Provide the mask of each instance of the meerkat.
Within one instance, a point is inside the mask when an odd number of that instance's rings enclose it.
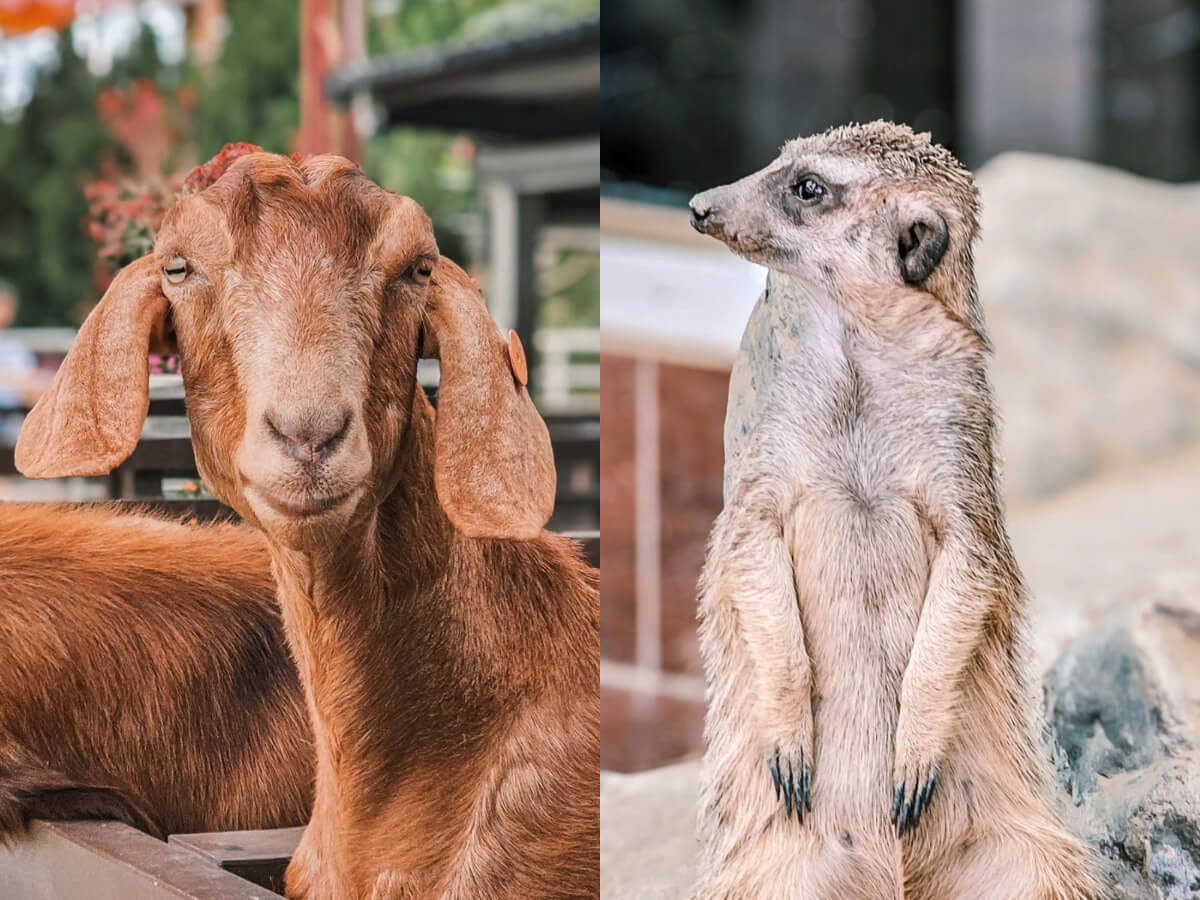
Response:
[[[905,127],[876,121],[790,142],[766,169],[692,198],[693,226],[770,271],[732,372],[726,432],[725,505],[713,528],[699,590],[700,635],[709,699],[699,830],[701,850],[697,900],[846,900],[1040,900],[1100,897],[1104,891],[1094,856],[1064,824],[1041,741],[1038,684],[1026,646],[1026,591],[1006,532],[995,452],[995,412],[987,370],[990,353],[972,265],[979,204],[972,177],[948,150]]]

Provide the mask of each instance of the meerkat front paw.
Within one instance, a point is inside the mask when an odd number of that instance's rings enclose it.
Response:
[[[939,761],[942,755],[932,732],[927,729],[918,735],[908,728],[902,712],[901,726],[897,734],[891,821],[900,836],[917,827],[923,814],[928,811],[937,785],[939,773]]]
[[[783,803],[786,817],[790,818],[794,811],[797,821],[803,823],[806,813],[812,810],[811,794],[812,766],[813,762],[811,712],[802,716],[803,724],[798,727],[794,724],[788,730],[780,729],[773,733],[777,736],[766,741],[766,765],[775,790],[776,800]]]
[[[768,768],[774,784],[776,798],[784,803],[787,817],[791,816],[794,809],[798,823],[803,823],[805,810],[811,813],[811,766],[810,757],[803,751],[789,753],[776,746],[773,754],[768,761]]]
[[[913,773],[896,776],[897,785],[894,792],[891,822],[896,828],[898,837],[904,835],[906,831],[917,828],[922,814],[928,810],[936,787],[938,774],[936,764],[925,767],[918,767]]]

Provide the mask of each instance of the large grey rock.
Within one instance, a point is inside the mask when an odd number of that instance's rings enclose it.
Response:
[[[1005,421],[1002,436],[1009,494],[1015,501],[1052,494],[1073,483],[1103,475],[1133,461],[1152,459],[1200,440],[1200,256],[1195,239],[1200,232],[1200,186],[1164,184],[1086,162],[1012,152],[995,158],[977,173],[984,208],[976,268],[981,297],[996,349],[993,377]]]
[[[1110,861],[1119,897],[1178,900],[1200,896],[1200,755],[1197,751],[1200,721],[1200,603],[1169,597],[1151,600],[1121,621],[1097,629],[1069,645],[1046,676],[1047,723],[1058,764],[1059,780],[1079,807],[1087,837]]]

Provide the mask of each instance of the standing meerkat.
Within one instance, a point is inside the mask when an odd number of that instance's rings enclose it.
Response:
[[[726,433],[726,503],[714,526],[699,591],[701,645],[709,696],[700,819],[701,861],[696,897],[709,900],[789,898],[949,900],[1040,900],[1099,897],[1103,890],[1092,853],[1065,827],[1058,813],[1041,742],[1037,681],[1025,644],[1027,595],[1005,529],[995,454],[995,413],[986,369],[990,351],[972,269],[979,199],[970,174],[947,150],[904,127],[877,121],[791,142],[768,168],[692,198],[693,225],[770,272],[732,373]]]

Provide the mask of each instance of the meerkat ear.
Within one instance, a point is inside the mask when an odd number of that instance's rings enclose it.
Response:
[[[898,250],[901,272],[905,281],[910,284],[919,284],[925,281],[934,271],[946,252],[949,241],[949,230],[945,218],[931,208],[915,210],[910,214],[902,214],[899,221]]]

